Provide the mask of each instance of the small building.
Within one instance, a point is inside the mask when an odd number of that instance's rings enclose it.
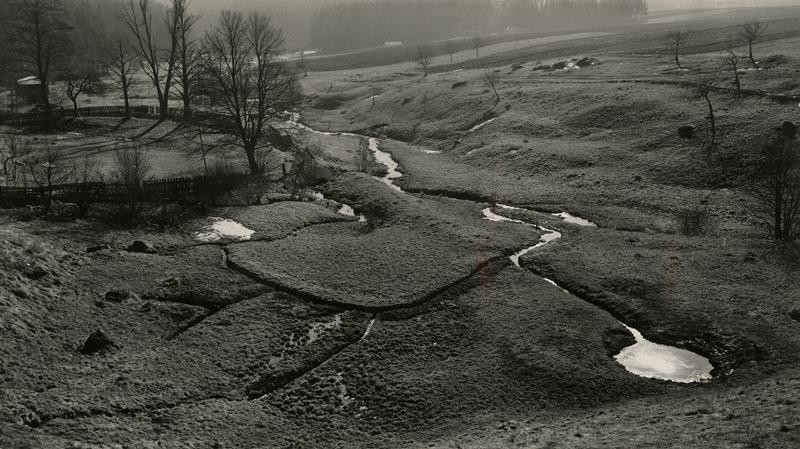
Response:
[[[16,80],[16,90],[17,101],[21,104],[36,104],[41,102],[41,80],[36,76],[29,76]]]

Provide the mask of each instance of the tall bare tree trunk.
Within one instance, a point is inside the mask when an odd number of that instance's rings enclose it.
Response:
[[[130,118],[131,116],[130,104],[128,88],[127,89],[127,86],[123,88],[124,108],[124,113],[126,118]]]
[[[775,186],[774,215],[774,239],[780,242],[784,238],[782,226],[783,224],[783,218],[782,214],[783,206],[783,195],[782,182],[776,181]]]
[[[261,168],[256,158],[256,148],[252,145],[247,145],[245,148],[246,154],[247,156],[249,169],[251,174],[255,175],[261,173]]]
[[[710,144],[709,149],[713,149],[715,144],[716,132],[716,122],[715,115],[712,103],[710,97],[707,96],[706,99],[709,111],[709,118],[711,126],[711,140]]]

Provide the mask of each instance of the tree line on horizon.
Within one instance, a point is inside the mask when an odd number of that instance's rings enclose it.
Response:
[[[326,5],[315,10],[311,19],[310,47],[327,51],[337,51],[383,45],[387,42],[415,43],[464,36],[499,34],[511,31],[546,31],[591,28],[629,23],[644,17],[648,11],[647,0],[501,0],[386,0],[382,1],[358,0]]]
[[[201,34],[215,25],[222,9],[259,11],[271,17],[274,23],[283,30],[287,49],[293,51],[315,48],[330,51],[337,51],[382,45],[388,41],[418,42],[470,35],[485,35],[516,30],[550,31],[556,29],[590,28],[630,22],[647,14],[647,0],[327,0],[232,0],[221,6],[207,0],[194,0],[193,9],[199,18],[195,28]],[[91,39],[75,43],[84,51],[104,42],[99,36],[117,33],[126,27],[119,12],[123,0],[64,0],[65,22],[70,24],[72,31],[65,32],[70,38],[95,34]],[[4,42],[12,41],[10,20],[15,16],[15,0],[0,1],[0,39]],[[14,72],[10,45],[1,45],[0,50],[0,83],[21,74]],[[154,2],[151,10],[157,22],[163,23],[168,7],[162,2]]]

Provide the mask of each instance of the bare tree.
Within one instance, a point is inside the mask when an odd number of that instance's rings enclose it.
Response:
[[[758,202],[765,217],[769,218],[773,239],[789,243],[796,242],[800,235],[800,153],[797,147],[797,127],[789,122],[785,122],[775,135],[763,148],[760,161],[757,165],[749,191]]]
[[[213,149],[213,146],[208,144],[205,138],[206,132],[202,123],[196,123],[193,125],[194,137],[196,139],[198,147],[197,148],[198,152],[200,153],[203,164],[204,170],[204,175],[207,176],[209,175],[209,170],[207,157]]]
[[[293,157],[293,168],[291,174],[290,180],[295,197],[305,188],[315,183],[318,178],[318,159],[322,151],[317,143],[297,149]]]
[[[18,167],[24,167],[24,160],[26,155],[32,151],[31,142],[28,138],[23,137],[21,133],[17,132],[4,134],[2,141],[3,146],[0,149],[0,158],[2,158],[2,169],[8,185],[17,185],[18,177]]]
[[[198,73],[199,66],[198,59],[198,47],[197,42],[193,36],[193,29],[200,16],[187,12],[192,0],[172,0],[171,14],[177,36],[177,46],[178,74],[177,83],[180,88],[179,94],[183,104],[183,115],[185,119],[191,116],[191,104],[194,86]]]
[[[736,52],[732,45],[728,49],[724,57],[724,61],[726,66],[731,70],[734,76],[734,80],[733,82],[737,92],[737,96],[741,96],[741,80],[739,74],[739,67],[741,58]]]
[[[37,148],[26,154],[24,162],[33,182],[39,189],[43,216],[50,212],[54,195],[54,187],[59,184],[64,184],[72,177],[73,171],[72,166],[65,161],[61,150],[51,143],[45,142]]]
[[[8,45],[2,45],[0,48],[0,86],[11,85],[12,79],[12,57],[10,49]],[[0,2],[0,42],[8,43],[12,41],[11,33],[12,29],[11,18],[11,6],[10,2]]]
[[[489,69],[489,70],[484,71],[481,77],[483,83],[493,91],[496,100],[495,104],[500,103],[501,99],[498,92],[496,87],[498,82],[497,73],[493,70]]]
[[[378,86],[373,86],[371,89],[371,94],[372,92],[371,99],[371,107],[374,107],[376,104],[376,98],[381,92],[381,88]]]
[[[715,77],[701,80],[695,83],[693,90],[696,97],[705,100],[708,110],[708,118],[710,125],[710,139],[708,145],[708,151],[712,151],[714,149],[716,140],[716,119],[713,104],[711,98],[711,94],[717,86],[717,78]]]
[[[133,220],[141,210],[141,206],[144,200],[143,184],[150,177],[150,173],[152,168],[147,151],[145,147],[138,146],[136,147],[129,147],[118,150],[115,156],[111,176],[113,180],[121,189],[122,196],[120,206],[125,214],[125,220]]]
[[[12,22],[13,29],[11,34],[14,38],[13,46],[15,57],[20,69],[27,71],[36,75],[40,83],[40,100],[45,112],[44,126],[48,129],[51,125],[53,107],[50,101],[49,85],[52,78],[63,66],[68,61],[74,50],[70,34],[71,29],[66,20],[66,13],[61,0],[16,0],[13,9],[15,16]]]
[[[92,158],[88,156],[84,156],[79,163],[74,164],[72,171],[73,177],[75,184],[75,202],[78,208],[78,216],[85,216],[88,212],[92,204],[97,198],[97,183],[103,180],[99,170],[97,162]]]
[[[476,58],[479,58],[479,51],[481,47],[483,44],[483,39],[478,34],[471,39],[471,45],[473,49],[474,49],[476,54]]]
[[[455,40],[450,39],[450,40],[445,41],[445,49],[449,55],[450,61],[451,66],[454,62],[453,58],[455,52],[456,53],[458,48]]]
[[[754,67],[757,67],[758,64],[753,55],[753,45],[763,35],[767,28],[767,24],[757,21],[752,22],[740,25],[740,29],[739,34],[743,40],[747,43],[748,49],[748,57]]]
[[[90,61],[80,62],[77,61],[72,63],[65,73],[64,77],[65,93],[73,105],[73,116],[78,118],[78,99],[81,94],[97,92],[102,88],[101,75],[101,68],[96,64]]]
[[[678,69],[682,69],[683,68],[680,61],[680,51],[682,44],[684,44],[688,36],[688,32],[684,30],[678,29],[668,31],[667,36],[671,43],[674,49],[674,60]]]
[[[418,70],[423,71],[423,77],[428,77],[428,72],[433,60],[432,52],[429,46],[422,44],[422,45],[417,46],[415,54],[415,62]]]
[[[254,12],[245,17],[239,12],[223,11],[218,24],[205,34],[203,70],[213,81],[210,85],[212,102],[216,111],[225,116],[225,120],[218,124],[219,131],[231,137],[233,144],[243,149],[247,156],[249,168],[252,174],[259,174],[263,168],[259,162],[259,153],[267,147],[272,148],[270,137],[278,134],[269,125],[270,120],[286,111],[294,110],[300,102],[300,93],[297,79],[286,64],[281,63],[277,58],[283,43],[281,31],[272,24],[268,16]]]
[[[130,90],[133,84],[135,74],[137,70],[136,63],[137,59],[129,41],[122,37],[116,37],[111,47],[109,58],[110,62],[109,67],[110,74],[114,85],[121,90],[124,102],[125,114],[128,119],[131,115],[130,102]]]
[[[142,69],[151,81],[155,89],[159,107],[159,114],[161,119],[167,118],[169,110],[169,95],[175,79],[178,56],[178,43],[179,17],[174,7],[170,9],[167,20],[167,29],[169,44],[167,49],[159,49],[159,33],[153,18],[151,0],[130,0],[123,9],[122,18],[134,38],[135,44],[134,48],[139,58]],[[166,62],[166,68],[162,72],[163,62]]]

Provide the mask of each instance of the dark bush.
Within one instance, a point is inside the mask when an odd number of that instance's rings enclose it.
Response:
[[[313,102],[313,108],[317,109],[326,110],[334,110],[339,108],[345,103],[346,99],[338,95],[321,95],[317,100]]]
[[[688,125],[684,126],[682,126],[678,128],[678,134],[680,138],[685,139],[692,139],[695,135],[696,130],[694,126]]]
[[[689,236],[700,236],[708,234],[712,229],[712,215],[708,209],[704,208],[693,208],[680,211],[676,215],[676,220],[679,232],[684,235]]]

